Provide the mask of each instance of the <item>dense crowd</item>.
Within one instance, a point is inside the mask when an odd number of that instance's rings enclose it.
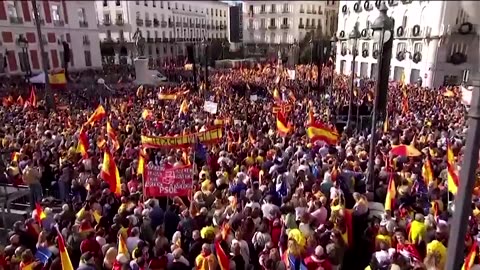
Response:
[[[370,126],[343,129],[336,122],[338,112],[349,103],[349,77],[337,74],[330,89],[331,69],[323,67],[320,88],[316,66],[297,66],[294,78],[274,65],[262,64],[254,67],[212,71],[208,86],[202,81],[196,91],[190,82],[156,88],[123,84],[106,96],[81,98],[67,91],[54,93],[56,109],[48,111],[40,89],[36,93],[36,105],[29,90],[20,99],[17,91],[8,92],[0,109],[0,137],[9,183],[30,186],[32,217],[15,223],[5,246],[0,249],[0,269],[69,269],[197,270],[256,269],[266,270],[405,269],[444,269],[449,228],[450,204],[456,194],[453,185],[458,167],[447,154],[452,153],[459,165],[464,151],[466,124],[465,107],[461,104],[458,88],[431,89],[392,81],[389,86],[387,112],[377,130],[378,141],[374,151],[374,190],[366,192]],[[188,196],[150,197],[145,194],[143,165],[167,168],[191,166],[193,184]],[[207,130],[220,127],[224,135],[214,143],[197,143],[184,147],[143,147],[140,136],[180,136]],[[309,139],[307,128],[312,121],[340,132],[335,143]],[[355,87],[353,99],[358,106],[372,107],[374,82],[364,79]],[[474,201],[465,255],[476,249],[479,203]],[[121,184],[116,191],[105,175],[107,151],[118,169]],[[289,134],[279,134],[275,106],[285,115],[290,130]],[[204,110],[205,100],[218,104],[215,115]],[[52,197],[62,202],[61,212],[53,212]],[[100,105],[106,110],[104,116],[92,117]]]

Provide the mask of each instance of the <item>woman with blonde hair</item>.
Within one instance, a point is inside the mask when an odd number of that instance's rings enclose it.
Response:
[[[113,265],[116,259],[118,251],[117,250],[115,247],[111,247],[106,251],[105,256],[103,262],[103,266],[104,268],[109,270],[113,268]]]

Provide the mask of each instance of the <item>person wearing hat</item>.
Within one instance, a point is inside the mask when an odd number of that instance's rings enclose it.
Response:
[[[310,255],[311,256],[306,257],[304,261],[307,268],[307,270],[318,270],[316,269],[332,270],[332,266],[327,256],[324,251],[323,247],[319,245],[315,249],[315,250],[314,254]]]

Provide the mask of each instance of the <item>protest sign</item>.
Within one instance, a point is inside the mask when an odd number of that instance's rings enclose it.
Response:
[[[144,172],[144,179],[145,195],[148,197],[183,196],[188,196],[193,186],[192,173],[192,165],[166,169],[165,167],[161,166],[150,165],[145,167]]]
[[[212,114],[216,114],[218,109],[218,103],[213,102],[209,101],[205,101],[204,106],[204,111],[208,112]]]
[[[143,147],[150,148],[179,148],[191,146],[197,142],[196,140],[198,137],[198,142],[205,144],[210,144],[215,143],[222,139],[222,127],[215,128],[205,131],[195,133],[176,136],[161,136],[157,137],[153,136],[141,136],[141,142]]]

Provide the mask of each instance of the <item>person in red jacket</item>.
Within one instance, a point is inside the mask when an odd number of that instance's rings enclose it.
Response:
[[[327,270],[332,270],[332,266],[325,254],[324,251],[323,247],[319,245],[315,249],[315,253],[305,258],[304,262],[307,268],[307,270],[316,270],[320,269]]]

